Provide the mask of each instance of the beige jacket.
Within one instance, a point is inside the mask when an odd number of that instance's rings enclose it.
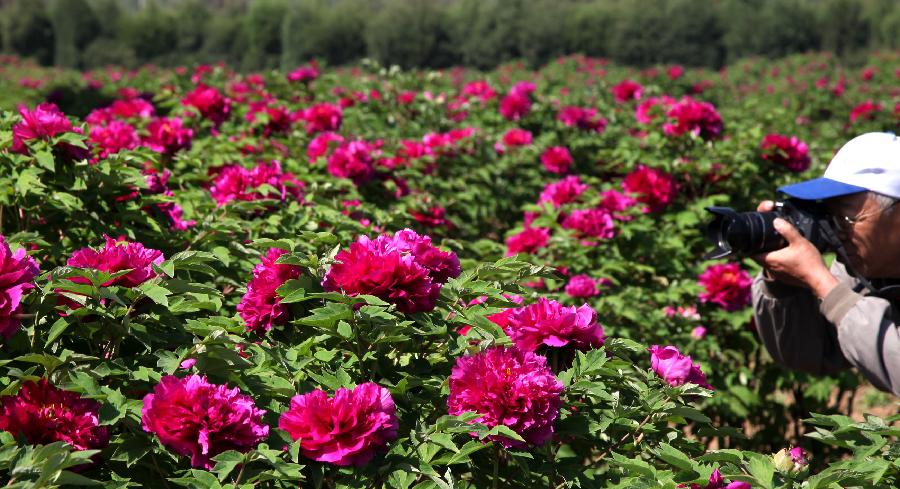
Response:
[[[858,287],[859,281],[848,274],[844,266],[835,260],[830,272],[841,282],[820,302],[809,290],[766,279],[760,273],[754,280],[752,288],[754,314],[760,338],[775,360],[791,368],[820,375],[834,373],[853,365],[877,388],[900,396],[900,303],[866,295],[869,291]]]

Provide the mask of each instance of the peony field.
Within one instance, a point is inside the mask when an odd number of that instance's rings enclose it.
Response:
[[[819,176],[838,147],[859,133],[897,130],[900,120],[900,53],[876,52],[852,66],[828,54],[795,55],[775,60],[752,58],[715,70],[670,64],[638,69],[597,58],[568,55],[534,69],[512,62],[492,69],[405,70],[368,61],[340,68],[310,61],[289,71],[243,72],[226,64],[81,71],[44,67],[7,55],[0,66],[0,423],[0,483],[8,488],[72,487],[398,489],[512,488],[819,489],[900,487],[899,399],[874,388],[853,370],[817,377],[776,364],[761,344],[752,318],[750,285],[761,268],[750,259],[706,260],[708,205],[750,211],[786,184]]]

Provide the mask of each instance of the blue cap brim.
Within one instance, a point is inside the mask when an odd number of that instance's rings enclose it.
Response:
[[[868,189],[861,187],[840,182],[827,178],[822,177],[782,187],[777,190],[797,199],[806,200],[820,200],[847,195],[868,191]]]

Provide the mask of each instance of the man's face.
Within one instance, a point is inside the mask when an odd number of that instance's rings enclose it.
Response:
[[[836,216],[841,224],[837,229],[838,235],[845,247],[851,265],[856,272],[868,278],[900,278],[900,228],[897,211],[885,213],[878,203],[869,197],[867,192],[851,195],[830,199],[825,202],[826,207],[831,215]],[[854,220],[853,224],[846,223],[841,217],[848,217]]]

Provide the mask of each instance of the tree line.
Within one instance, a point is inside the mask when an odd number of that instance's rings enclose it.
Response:
[[[222,61],[244,70],[275,68],[290,69],[314,58],[336,66],[368,57],[404,67],[438,68],[461,65],[487,69],[511,60],[522,60],[536,67],[562,54],[581,53],[638,66],[664,62],[716,68],[746,56],[780,57],[792,53],[823,50],[846,56],[874,49],[900,48],[900,3],[895,0],[215,0],[0,0],[0,43],[4,52],[34,58],[42,64],[87,69],[111,64],[130,67],[152,62],[164,66]]]

